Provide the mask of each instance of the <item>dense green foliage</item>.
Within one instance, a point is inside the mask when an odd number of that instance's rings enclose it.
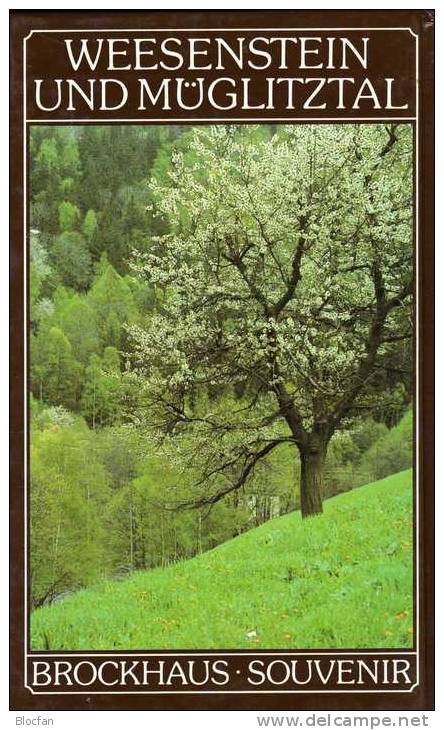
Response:
[[[38,605],[62,593],[84,587],[103,577],[120,575],[132,570],[164,565],[191,557],[273,517],[299,507],[299,471],[293,448],[289,446],[263,463],[247,487],[207,510],[177,511],[168,507],[168,497],[185,499],[191,495],[191,475],[179,472],[177,468],[161,461],[155,450],[135,428],[126,425],[90,429],[83,419],[59,407],[45,407],[33,401],[34,412],[31,445],[32,483],[31,537],[32,541],[32,583],[34,604]],[[390,429],[371,420],[363,421],[357,429],[335,439],[327,461],[327,496],[347,490],[410,465],[412,445],[411,412],[408,412],[397,427]]]
[[[162,448],[144,422],[156,416],[145,401],[139,373],[135,372],[132,329],[145,330],[172,295],[169,287],[157,286],[135,275],[130,263],[134,253],[146,253],[155,238],[165,232],[166,221],[152,212],[148,177],[153,176],[159,186],[172,184],[170,159],[181,150],[188,162],[193,163],[188,130],[175,127],[34,127],[31,136],[31,264],[30,268],[32,429],[31,434],[31,569],[33,606],[40,606],[66,594],[133,571],[165,566],[196,556],[273,518],[300,508],[300,462],[295,444],[285,444],[258,464],[247,483],[210,508],[177,511],[176,504],[192,501],[199,476],[192,438],[180,442],[188,451],[188,463],[178,459],[174,437]],[[391,388],[391,402],[372,414],[365,412],[332,437],[325,465],[324,497],[334,495],[410,467],[412,450],[412,419],[409,407],[409,382],[401,388]],[[243,412],[252,395],[241,383],[226,385],[215,383],[194,390],[186,405],[197,412],[202,404],[219,415],[238,412],[248,428]],[[272,129],[250,127],[245,133],[252,145],[270,137]],[[247,564],[258,545],[246,535],[240,544],[245,545],[242,560]],[[112,587],[124,591],[134,584],[129,580]],[[188,570],[184,563],[174,568],[179,576]],[[288,517],[288,539],[296,516]],[[71,598],[53,609],[72,605]],[[65,648],[76,648],[66,637]],[[309,525],[302,531],[308,541]],[[177,425],[172,418],[171,435]],[[134,585],[143,578],[138,572]],[[266,559],[259,550],[257,560]]]
[[[275,519],[202,555],[169,568],[137,573],[122,582],[107,582],[36,611],[33,616],[33,647],[37,649],[92,649],[243,648],[410,647],[412,643],[412,476],[410,470],[327,501],[324,516],[302,521],[299,512]]]

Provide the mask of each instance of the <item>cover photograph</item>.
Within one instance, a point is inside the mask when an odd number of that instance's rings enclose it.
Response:
[[[434,365],[434,187],[434,13],[426,10],[170,11],[28,11],[11,11],[11,483],[11,708],[15,710],[432,710],[434,706]]]

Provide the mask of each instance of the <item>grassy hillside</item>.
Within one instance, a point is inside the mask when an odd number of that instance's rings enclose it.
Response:
[[[32,617],[32,645],[36,649],[248,648],[409,647],[412,640],[412,472],[408,470],[333,498],[325,503],[325,513],[321,516],[302,521],[299,513],[293,513],[273,520],[191,560],[162,569],[136,573],[124,581],[102,583],[95,588],[79,592],[57,603],[36,610]]]

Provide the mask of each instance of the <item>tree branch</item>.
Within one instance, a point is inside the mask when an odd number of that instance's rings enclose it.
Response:
[[[372,372],[379,347],[384,341],[384,326],[388,315],[395,307],[399,306],[413,291],[413,279],[406,283],[397,295],[388,300],[381,298],[378,277],[375,279],[375,294],[377,301],[375,316],[372,323],[367,340],[366,353],[359,365],[355,376],[351,381],[350,387],[339,400],[328,422],[328,430],[332,433],[342,419],[347,413],[357,396],[362,390]]]
[[[277,317],[287,304],[293,297],[301,275],[301,264],[304,251],[304,239],[302,233],[304,231],[307,221],[305,216],[301,216],[300,221],[300,228],[301,232],[294,256],[292,262],[292,269],[287,288],[281,298],[277,301],[273,307],[273,316]]]
[[[247,268],[241,256],[234,248],[230,239],[227,242],[227,247],[230,255],[224,254],[223,256],[228,261],[238,270],[249,289],[255,300],[261,305],[266,316],[269,317],[271,310],[270,306],[263,294],[249,277],[247,273]]]
[[[218,502],[230,493],[239,489],[244,485],[256,464],[268,454],[277,446],[282,443],[289,441],[291,439],[285,438],[273,440],[269,442],[261,449],[257,452],[247,455],[241,474],[235,482],[231,483],[225,488],[211,495],[203,496],[198,499],[182,503],[174,508],[179,510],[186,509],[192,509],[214,504]]]

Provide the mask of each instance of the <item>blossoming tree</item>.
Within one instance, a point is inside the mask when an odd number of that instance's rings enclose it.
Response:
[[[412,134],[410,125],[299,125],[280,129],[270,138],[255,139],[252,129],[222,126],[194,129],[187,153],[175,152],[169,184],[151,183],[154,208],[168,232],[150,241],[149,253],[137,255],[135,270],[156,289],[158,306],[146,325],[132,328],[136,352],[136,365],[149,406],[146,410],[167,452],[195,470],[193,505],[212,504],[245,484],[259,462],[283,443],[293,443],[300,456],[300,502],[303,517],[322,512],[323,468],[329,443],[334,433],[365,409],[380,408],[410,365],[413,281]]]

